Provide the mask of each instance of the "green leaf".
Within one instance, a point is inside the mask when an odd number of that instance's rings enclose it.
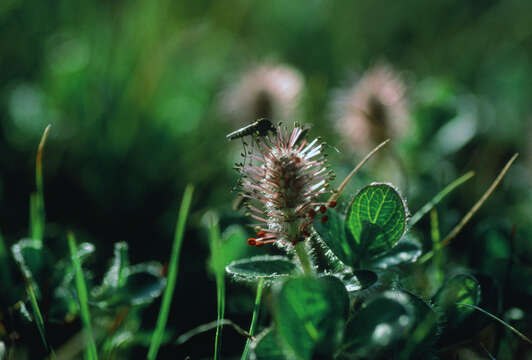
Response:
[[[163,269],[161,264],[154,262],[148,262],[135,265],[126,269],[124,276],[125,278],[123,286],[117,288],[112,292],[108,292],[102,293],[101,297],[96,299],[96,303],[99,307],[104,308],[126,305],[138,306],[148,304],[161,295],[166,285],[166,281],[162,275]]]
[[[394,247],[387,252],[373,259],[370,265],[371,268],[378,268],[385,269],[389,267],[407,263],[411,263],[416,261],[422,253],[422,246],[420,242],[410,234],[407,234],[401,238]]]
[[[52,282],[58,284],[54,289],[53,293],[53,297],[48,314],[48,318],[57,321],[71,322],[78,314],[80,309],[75,287],[75,269],[71,260],[61,260],[54,265],[54,273],[52,277]],[[95,251],[95,247],[92,243],[84,242],[77,245],[77,258],[82,265]],[[88,271],[81,269],[85,274],[86,279]],[[92,287],[88,283],[88,288]]]
[[[355,270],[340,274],[339,278],[342,280],[347,291],[350,292],[360,291],[369,287],[376,283],[378,279],[378,275],[374,272],[369,270]]]
[[[341,281],[331,275],[319,278],[301,277],[287,280],[280,289],[274,305],[274,315],[280,340],[290,356],[297,359],[309,359],[321,356],[329,356],[334,353],[341,342],[345,320],[348,311],[349,301],[345,288]]]
[[[170,258],[168,269],[167,285],[163,296],[159,312],[155,329],[152,336],[147,356],[148,360],[154,360],[157,356],[159,348],[164,338],[165,329],[171,306],[172,298],[177,280],[181,247],[184,237],[185,228],[194,190],[194,186],[189,183],[185,189],[178,216]]]
[[[385,253],[391,249],[399,240],[404,234],[406,227],[406,223],[407,211],[405,203],[399,194],[392,186],[381,183],[374,183],[362,189],[355,197],[350,206],[347,216],[347,227],[354,240],[358,259],[364,261],[369,260]]]
[[[274,330],[271,328],[266,328],[263,332],[259,334],[251,344],[251,348],[250,359],[255,360],[285,360],[286,358],[283,353],[282,348],[279,344]]]
[[[98,360],[98,354],[92,331],[91,318],[89,310],[87,287],[84,278],[80,260],[78,257],[78,252],[74,236],[71,232],[68,235],[68,241],[72,263],[75,270],[75,280],[80,309],[81,317],[85,334],[85,339],[87,342],[87,346],[85,352],[85,357],[90,360]]]
[[[34,239],[23,239],[12,245],[11,249],[15,260],[19,266],[25,278],[31,280],[41,272],[44,266],[42,253],[43,251],[42,242]]]
[[[434,301],[444,312],[447,321],[446,323],[445,332],[454,337],[454,332],[459,329],[470,316],[475,309],[456,305],[459,303],[474,305],[478,305],[481,298],[481,290],[478,281],[472,276],[464,274],[460,274],[449,279],[435,296]]]
[[[127,243],[123,242],[119,242],[115,244],[114,251],[114,255],[111,266],[107,272],[104,277],[102,286],[105,288],[115,289],[121,287],[125,284],[128,272],[129,260],[128,251],[128,247]]]
[[[280,256],[267,256],[260,256],[234,261],[226,267],[226,272],[234,276],[236,280],[251,281],[258,281],[259,278],[263,278],[271,280],[274,279],[292,274],[296,269],[296,265],[286,257]]]
[[[127,295],[128,301],[131,305],[144,305],[150,303],[161,295],[166,285],[166,279],[162,276],[163,272],[163,268],[161,264],[156,262],[149,262],[135,265],[129,268],[129,273],[123,288]]]
[[[319,235],[321,239],[336,257],[346,265],[351,265],[353,257],[353,244],[349,244],[346,236],[345,227],[345,222],[342,216],[334,209],[328,209],[327,214],[329,218],[325,223],[319,222],[314,223],[314,228]]]
[[[345,339],[340,352],[349,357],[374,358],[385,358],[386,355],[390,356],[394,351],[396,345],[406,337],[413,323],[412,310],[408,308],[407,300],[398,293],[385,292],[380,296],[366,303],[362,309],[351,319],[347,325],[345,333]]]
[[[411,329],[406,339],[406,344],[402,346],[401,359],[420,358],[424,357],[422,354],[436,342],[438,333],[438,316],[429,303],[417,296],[407,291],[401,290],[387,291],[389,298],[394,298],[400,301],[410,313],[413,321]]]

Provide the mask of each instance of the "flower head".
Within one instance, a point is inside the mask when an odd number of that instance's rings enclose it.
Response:
[[[221,97],[222,112],[239,127],[250,120],[264,117],[276,121],[284,120],[294,116],[303,87],[303,76],[296,70],[286,65],[278,65],[267,63],[255,67],[244,73],[238,82],[223,93]]]
[[[397,138],[403,135],[408,128],[408,107],[405,97],[406,88],[400,76],[390,66],[381,64],[367,71],[355,85],[347,90],[341,91],[334,104],[334,112],[337,122],[337,129],[344,137],[352,150],[365,153],[376,145],[388,138]]]
[[[309,226],[315,219],[318,212],[325,213],[327,204],[316,200],[321,195],[328,192],[328,182],[332,175],[326,165],[326,160],[322,151],[324,146],[317,138],[308,143],[305,137],[307,130],[296,125],[291,131],[278,124],[275,134],[254,138],[254,144],[248,153],[243,155],[248,159],[237,167],[242,174],[241,189],[242,195],[247,201],[247,207],[251,217],[259,222],[256,226],[257,237],[248,239],[248,244],[258,246],[269,243],[274,243],[280,246],[289,247],[310,236]],[[326,221],[328,217],[322,216],[320,221]]]

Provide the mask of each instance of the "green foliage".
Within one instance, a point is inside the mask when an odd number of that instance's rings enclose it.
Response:
[[[296,271],[297,267],[290,259],[282,256],[258,256],[250,258],[238,260],[231,262],[226,268],[227,273],[233,276],[235,279],[245,281],[257,281],[261,278],[271,280],[292,274]]]
[[[260,360],[285,360],[286,358],[283,352],[282,347],[279,346],[275,332],[272,328],[268,328],[258,335],[251,345],[252,354],[251,359]]]
[[[407,210],[404,201],[395,189],[391,185],[375,183],[364,188],[355,196],[348,209],[345,221],[339,213],[332,209],[328,210],[328,219],[325,223],[320,222],[314,223],[314,228],[329,250],[344,264],[355,267],[360,266],[382,268],[416,260],[420,253],[420,244],[411,237],[398,244],[406,229]]]
[[[44,262],[42,241],[32,239],[22,239],[11,247],[14,259],[20,268],[25,279],[31,282],[34,286],[36,285],[34,277],[42,273],[45,265]]]
[[[397,191],[391,186],[387,184],[371,184],[363,189],[356,195],[349,208],[346,219],[347,226],[355,242],[356,253],[360,259],[365,261],[376,257],[390,250],[404,234],[406,227],[407,210],[404,201]]]
[[[262,294],[264,287],[264,278],[261,278],[257,285],[257,289],[255,301],[249,333],[250,337],[255,335],[255,332],[258,319],[262,296]],[[240,360],[246,360],[248,356],[249,351],[249,347],[251,343],[251,338],[248,338],[243,352]]]
[[[459,340],[467,335],[469,327],[464,328],[464,324],[471,322],[474,309],[457,304],[479,305],[481,299],[481,288],[479,282],[471,275],[460,274],[454,276],[448,280],[434,297],[434,303],[442,310],[445,321],[445,326],[441,341],[446,342]]]
[[[344,343],[341,348],[342,352],[351,356],[360,358],[371,357],[377,358],[386,354],[391,355],[395,345],[407,336],[408,332],[412,325],[413,320],[410,313],[403,303],[395,298],[386,293],[368,302],[347,324]]]
[[[0,247],[0,359],[53,357],[53,352],[73,345],[89,314],[98,356],[110,360],[145,355],[154,360],[161,346],[177,357],[212,358],[211,346],[174,347],[174,330],[197,326],[198,321],[218,319],[215,357],[236,357],[251,340],[251,359],[284,359],[292,357],[413,359],[458,358],[458,351],[472,351],[478,357],[491,353],[499,359],[518,357],[531,330],[530,304],[532,299],[530,165],[530,123],[530,9],[528,1],[490,2],[409,2],[382,7],[378,2],[313,2],[308,6],[277,0],[252,5],[249,1],[237,1],[230,11],[215,1],[187,2],[25,2],[9,0],[0,4],[2,63],[0,100],[0,201],[2,208]],[[346,96],[358,87],[345,81],[363,77],[346,75],[384,58],[405,78],[404,102],[409,122],[374,123],[356,103],[346,111],[360,118],[365,140],[391,136],[391,141],[338,196],[338,209],[327,209],[328,221],[313,218],[312,241],[298,243],[310,260],[303,264],[292,251],[265,246],[259,249],[247,246],[248,233],[241,218],[230,212],[231,187],[236,182],[229,169],[241,140],[227,143],[224,134],[245,125],[218,110],[222,108],[252,123],[257,109],[284,123],[299,117],[340,152],[327,154],[337,175],[347,174],[367,144],[358,144],[345,133],[337,133],[337,103],[348,99],[335,90],[346,83]],[[285,107],[268,78],[256,82],[267,91],[250,90],[248,81],[240,98],[228,100],[226,96],[251,65],[248,59],[273,63],[282,58],[302,80],[300,101]],[[523,155],[503,190],[456,239],[457,246],[444,247],[441,240],[472,203],[471,198],[503,162],[505,157],[518,149]],[[308,315],[312,325],[323,313],[316,304],[331,304],[334,291],[349,299],[349,312],[332,305],[327,317],[347,325],[340,330],[316,323],[316,333],[333,333],[316,342],[292,322],[280,329],[277,313]],[[172,226],[174,200],[191,180],[199,191],[182,255],[186,217],[180,213],[171,253],[162,235]],[[237,311],[239,326],[248,325],[242,314],[248,310],[258,337],[226,337],[221,352],[221,325]],[[221,217],[210,228],[209,273],[203,273],[207,247],[201,241],[197,215],[213,207]],[[374,179],[392,180],[419,210],[409,219],[404,200],[392,185],[368,183]],[[249,287],[265,284],[261,318]],[[72,227],[81,238],[70,256],[63,236]],[[156,328],[151,327],[154,302],[164,292]],[[130,264],[130,259],[153,257],[170,265],[153,262]],[[42,159],[49,123],[54,123],[45,150],[55,156]],[[215,302],[210,273],[216,279],[217,309],[204,307]],[[466,166],[476,170],[475,182],[468,182],[473,172],[458,177]],[[333,276],[331,289],[321,283],[324,275]],[[84,342],[79,342],[74,358],[82,357]],[[343,202],[362,187],[346,210]],[[251,99],[241,112],[233,103]],[[117,238],[112,259],[103,258]],[[29,207],[29,223],[19,215]],[[307,251],[314,240],[323,247]],[[279,305],[283,294],[294,296]],[[35,178],[26,175],[35,164]],[[448,278],[466,268],[470,272]],[[289,334],[303,334],[299,342]],[[179,279],[179,296],[173,297]],[[497,47],[487,40],[497,38]]]
[[[186,222],[192,199],[194,189],[192,185],[188,185],[184,192],[178,216],[172,249],[170,260],[167,286],[165,290],[155,330],[149,348],[147,358],[150,359],[155,359],[159,348],[163,340],[164,332],[168,317],[173,293],[177,279],[180,252],[185,230]]]
[[[375,284],[378,280],[378,276],[375,272],[367,270],[353,270],[355,271],[350,271],[340,274],[339,278],[341,279],[348,292],[351,292],[363,290]]]
[[[83,274],[80,260],[78,257],[78,253],[75,242],[74,235],[70,232],[68,240],[72,262],[74,267],[76,288],[79,302],[81,317],[84,329],[84,334],[87,345],[85,356],[88,360],[98,360],[98,355],[91,324],[91,319],[88,302],[88,293],[87,288]]]
[[[276,297],[274,312],[276,327],[281,342],[289,356],[298,359],[310,359],[314,356],[327,356],[334,352],[342,340],[343,327],[348,310],[348,297],[344,286],[336,277],[326,276],[318,278],[301,277],[290,279],[283,283]]]
[[[372,268],[378,268],[385,269],[389,267],[406,263],[413,263],[419,258],[422,253],[422,247],[420,242],[410,233],[408,233],[399,240],[394,247],[385,253],[373,259],[370,266]]]
[[[314,228],[329,250],[342,262],[349,265],[354,263],[355,259],[355,246],[352,242],[352,238],[349,236],[349,242],[345,229],[345,222],[343,217],[334,209],[329,209],[327,213],[329,218],[327,222],[317,222],[314,224]]]

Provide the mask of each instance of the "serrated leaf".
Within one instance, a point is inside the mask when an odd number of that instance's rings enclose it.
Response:
[[[271,328],[267,328],[260,334],[256,338],[251,344],[250,360],[285,360],[286,358],[282,351],[282,347],[279,345],[277,338],[275,334],[275,330]]]
[[[346,225],[355,242],[357,249],[356,254],[360,260],[369,260],[383,254],[391,249],[405,233],[407,212],[405,203],[397,191],[391,185],[380,183],[374,183],[363,188],[355,197],[348,210]]]
[[[411,263],[416,261],[422,253],[422,244],[415,238],[407,234],[400,239],[393,248],[392,248],[387,252],[373,259],[370,265],[371,268],[378,268],[385,269],[389,267],[407,263]]]
[[[478,305],[481,299],[481,291],[479,283],[473,276],[464,274],[459,274],[448,280],[434,297],[434,302],[443,310],[446,319],[445,336],[450,336],[454,338],[456,334],[454,332],[459,329],[475,310],[464,306],[458,306],[457,303],[473,305]]]
[[[329,356],[335,352],[342,339],[343,329],[348,310],[349,302],[348,296],[344,286],[340,280],[331,276],[327,276],[319,278],[301,277],[287,280],[279,290],[274,307],[274,315],[280,340],[289,356],[296,359],[305,359],[318,358],[322,356]]]
[[[385,293],[381,295],[365,304],[363,308],[351,319],[347,325],[345,333],[345,339],[340,351],[349,357],[364,358],[380,358],[393,353],[394,347],[406,337],[413,323],[412,313],[405,305],[404,299],[400,299],[397,294],[389,294]]]
[[[314,223],[314,228],[319,235],[321,239],[336,257],[346,265],[351,265],[353,257],[353,244],[349,244],[346,236],[345,227],[345,222],[342,216],[334,209],[328,209],[327,214],[329,218],[325,223],[319,222]]]
[[[260,278],[270,279],[274,279],[292,274],[297,268],[293,262],[287,258],[282,256],[257,256],[251,258],[238,260],[231,262],[226,268],[227,273],[234,276],[237,280],[252,281],[256,281]]]

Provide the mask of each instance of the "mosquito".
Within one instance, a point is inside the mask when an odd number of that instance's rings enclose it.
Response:
[[[274,133],[277,131],[274,126],[267,118],[262,118],[250,124],[232,132],[225,136],[230,140],[246,137],[245,136],[253,135],[261,137],[266,135],[270,131]]]

